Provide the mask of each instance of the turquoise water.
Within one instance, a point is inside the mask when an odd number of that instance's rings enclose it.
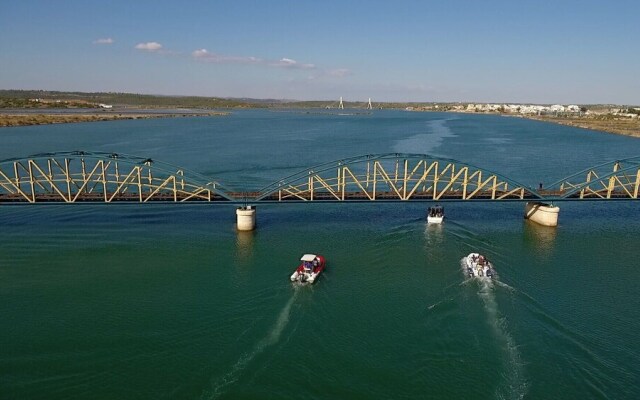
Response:
[[[634,399],[640,397],[640,345],[636,333],[640,328],[640,301],[638,297],[640,237],[640,205],[632,202],[598,203],[562,202],[559,228],[553,230],[522,220],[523,204],[449,203],[445,225],[428,228],[424,221],[426,204],[308,204],[259,206],[257,232],[235,233],[234,207],[202,205],[53,205],[0,207],[0,398],[35,399],[130,398],[142,399],[287,398],[305,399],[472,398],[502,399],[575,398]],[[77,149],[135,154],[179,165],[215,177],[233,187],[258,187],[319,162],[368,153],[415,152],[454,158],[499,172],[527,184],[551,182],[591,165],[640,154],[640,140],[515,118],[431,113],[382,112],[348,116],[248,111],[221,118],[186,118],[13,128],[0,130],[0,159],[52,151]],[[287,280],[303,252],[316,252],[327,256],[328,268],[313,287],[293,287]],[[491,285],[465,280],[459,260],[473,250],[490,256],[500,277]]]

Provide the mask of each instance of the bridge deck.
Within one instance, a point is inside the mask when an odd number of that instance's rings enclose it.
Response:
[[[227,193],[235,200],[230,200],[220,196],[213,196],[209,199],[182,194],[154,194],[144,193],[131,192],[118,194],[108,193],[82,193],[78,195],[70,202],[59,195],[50,193],[36,194],[33,203],[138,203],[149,202],[196,203],[228,203],[226,204],[265,202],[282,202],[287,203],[311,201],[311,200],[293,196],[281,197],[278,192],[262,198],[256,202],[256,198],[261,194],[257,192],[233,192]],[[342,200],[342,193],[338,193],[339,199],[333,194],[326,192],[314,193],[312,202],[369,202],[373,201],[398,202],[411,201],[415,202],[456,201],[561,201],[580,200],[580,192],[568,197],[563,197],[564,191],[554,191],[550,190],[539,192],[544,195],[544,200],[531,196],[520,197],[512,196],[499,200],[495,198],[507,193],[487,190],[476,194],[472,199],[462,199],[461,193],[453,192],[440,195],[439,200],[434,200],[432,192],[416,193],[409,199],[403,200],[394,192],[377,192],[374,201],[362,192],[344,192],[344,200]],[[19,194],[0,194],[0,204],[29,204],[32,203]],[[610,199],[630,199],[623,190],[611,193]],[[600,197],[591,196],[583,200],[600,199]],[[111,199],[105,202],[105,198]]]

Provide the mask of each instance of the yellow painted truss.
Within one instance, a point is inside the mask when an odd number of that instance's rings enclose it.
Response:
[[[108,203],[122,201],[146,202],[151,201],[167,201],[178,202],[228,200],[218,189],[215,182],[196,183],[186,178],[183,170],[178,169],[173,172],[169,172],[163,168],[155,168],[152,160],[132,157],[91,153],[75,152],[36,158],[6,162],[0,165],[0,202],[62,202],[69,203],[95,201]]]
[[[348,163],[340,163],[334,168],[323,168],[319,171],[310,169],[305,176],[298,175],[287,181],[281,181],[276,185],[263,190],[258,199],[285,201],[292,200],[299,201],[398,200],[402,201],[415,200],[467,200],[480,199],[484,200],[533,199],[539,197],[534,191],[491,172],[454,162],[434,159],[383,156],[378,159],[371,158]]]
[[[39,155],[24,159],[0,161],[0,203],[85,202],[224,202],[247,202],[374,201],[378,200],[399,201],[535,200],[552,201],[583,199],[638,199],[640,184],[640,156],[590,168],[560,181],[546,189],[535,190],[493,172],[457,161],[416,154],[400,154],[394,153],[356,157],[320,165],[277,181],[261,190],[232,191],[207,177],[172,166],[137,157],[104,153],[71,152]]]

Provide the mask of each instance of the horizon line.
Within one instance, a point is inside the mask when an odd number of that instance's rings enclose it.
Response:
[[[168,97],[185,97],[208,98],[232,100],[254,100],[265,101],[288,102],[338,102],[342,97],[343,102],[354,103],[368,102],[369,97],[363,100],[345,100],[344,96],[338,96],[334,99],[316,99],[306,100],[291,98],[256,97],[212,96],[189,94],[171,94],[117,91],[93,91],[71,90],[47,89],[0,89],[0,92],[12,91],[33,92],[81,93],[86,94],[123,94],[149,96]],[[448,101],[428,100],[403,100],[399,101],[379,100],[370,99],[372,103],[378,103],[419,104],[423,103],[440,104],[517,104],[515,105],[529,104],[533,105],[560,104],[593,105],[640,105],[640,103],[634,104],[630,103],[590,102],[586,103],[576,102],[533,102],[511,101],[489,101],[467,100]]]

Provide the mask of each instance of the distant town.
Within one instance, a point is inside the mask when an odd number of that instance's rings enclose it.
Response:
[[[581,105],[571,104],[567,105],[559,104],[548,105],[528,104],[471,103],[444,103],[416,106],[406,106],[405,111],[416,111],[435,112],[440,111],[449,112],[494,114],[506,116],[520,117],[570,126],[636,137],[640,137],[640,107],[634,106],[606,105]]]
[[[558,104],[550,105],[526,104],[512,104],[471,103],[467,104],[436,104],[416,107],[410,106],[404,108],[409,111],[450,111],[480,113],[502,113],[543,116],[544,115],[559,115],[563,114],[570,115],[598,116],[609,115],[617,117],[630,118],[640,118],[640,107],[604,106],[600,105],[592,106],[581,106],[573,104],[567,105]]]

